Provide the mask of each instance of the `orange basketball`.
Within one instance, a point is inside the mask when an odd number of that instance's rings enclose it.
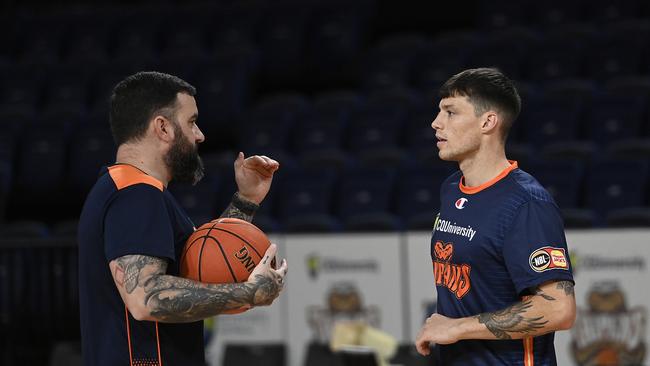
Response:
[[[185,245],[181,258],[180,273],[182,277],[206,283],[234,283],[245,282],[270,245],[270,241],[265,233],[249,222],[234,218],[221,218],[202,225],[190,236]],[[233,314],[245,311],[249,308],[242,308],[225,312]]]

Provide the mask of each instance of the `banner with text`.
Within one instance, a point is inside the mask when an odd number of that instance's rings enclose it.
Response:
[[[345,235],[291,236],[286,238],[286,250],[290,268],[290,277],[287,283],[288,314],[290,314],[289,328],[290,366],[302,366],[305,357],[304,352],[306,345],[313,341],[329,342],[332,327],[336,321],[362,321],[384,331],[401,340],[403,336],[402,303],[402,280],[400,268],[400,234],[382,234],[380,235]]]

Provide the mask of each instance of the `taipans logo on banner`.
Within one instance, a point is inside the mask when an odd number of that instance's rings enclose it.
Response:
[[[332,329],[334,325],[338,321],[355,321],[362,322],[371,326],[378,328],[380,327],[380,314],[378,306],[364,306],[362,295],[355,284],[350,282],[337,282],[327,291],[326,302],[325,306],[312,306],[307,309],[307,318],[309,325],[313,332],[314,339],[324,342],[329,342]]]
[[[571,331],[572,335],[571,349],[574,358],[578,365],[582,366],[601,365],[642,365],[645,357],[646,345],[645,343],[647,308],[642,306],[628,308],[625,299],[625,294],[617,282],[611,281],[594,284],[587,296],[588,309],[579,309],[575,324]]]
[[[365,259],[354,259],[334,257],[321,257],[320,255],[312,253],[306,257],[307,268],[309,275],[312,280],[316,280],[321,273],[329,273],[352,272],[358,273],[361,272],[367,272],[374,273],[379,271],[379,264],[376,260],[371,258]]]

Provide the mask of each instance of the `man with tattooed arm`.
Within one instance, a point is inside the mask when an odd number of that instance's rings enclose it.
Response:
[[[429,355],[433,344],[435,356],[439,365],[556,365],[553,332],[570,328],[575,320],[574,283],[562,221],[558,207],[548,192],[530,175],[519,168],[517,162],[506,160],[505,143],[510,128],[521,110],[521,101],[514,84],[497,69],[481,68],[466,70],[450,78],[440,89],[439,112],[432,123],[438,142],[439,156],[442,160],[458,162],[460,170],[445,180],[441,187],[441,208],[434,225],[431,243],[431,254],[437,294],[437,312],[428,318],[417,336],[416,347],[421,354]]]
[[[79,266],[80,310],[83,360],[85,365],[175,365],[204,366],[203,319],[236,308],[270,305],[280,293],[287,270],[286,260],[277,270],[270,266],[278,248],[272,244],[246,282],[230,284],[204,284],[179,277],[179,260],[185,241],[194,230],[194,225],[166,188],[170,181],[197,183],[203,177],[203,165],[198,153],[198,144],[204,141],[204,136],[197,125],[198,111],[194,97],[196,91],[193,86],[175,76],[154,72],[141,72],[128,77],[116,85],[111,96],[110,126],[117,148],[116,163],[102,170],[83,207],[79,225]],[[234,164],[238,191],[221,217],[233,217],[251,221],[258,206],[269,191],[274,172],[280,167],[277,162],[265,156],[245,157],[240,153]]]

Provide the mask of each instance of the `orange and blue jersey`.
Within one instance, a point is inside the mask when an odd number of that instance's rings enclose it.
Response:
[[[478,187],[466,187],[460,171],[447,178],[441,187],[441,208],[434,225],[431,243],[431,253],[437,296],[437,312],[447,317],[456,318],[475,316],[481,313],[501,310],[521,300],[524,296],[531,295],[530,289],[551,281],[574,281],[560,212],[550,194],[529,174],[518,168],[516,161],[492,180]],[[545,335],[516,340],[465,340],[449,345],[439,345],[434,353],[441,365],[508,365],[541,366],[556,365],[553,332]]]
[[[109,269],[109,262],[124,255],[143,255],[164,258],[168,261],[167,274],[178,275],[179,269],[178,260],[186,239],[193,231],[194,225],[161,182],[130,165],[118,164],[103,169],[98,180],[88,195],[81,214],[79,225],[79,280],[80,312],[83,365],[123,365],[142,366],[165,365],[204,365],[203,323],[167,324],[150,321],[138,321],[133,318],[121,298]]]

